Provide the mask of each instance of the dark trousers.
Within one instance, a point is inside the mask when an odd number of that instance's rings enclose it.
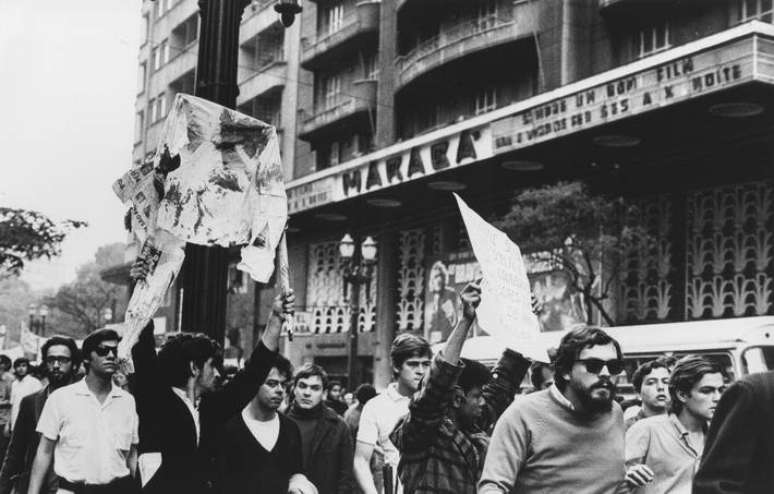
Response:
[[[139,488],[135,480],[130,477],[126,477],[114,480],[108,484],[96,485],[98,484],[73,483],[59,477],[59,488],[71,491],[75,494],[135,494],[139,493]]]

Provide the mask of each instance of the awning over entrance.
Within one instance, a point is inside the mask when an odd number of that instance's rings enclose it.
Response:
[[[559,138],[589,131],[613,123],[735,88],[755,83],[774,84],[774,26],[754,21],[577,82],[492,112],[389,147],[332,168],[287,183],[290,214],[295,214],[380,191],[385,191],[458,168],[464,168]]]

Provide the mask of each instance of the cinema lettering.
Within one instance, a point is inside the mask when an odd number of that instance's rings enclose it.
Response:
[[[621,77],[546,103],[492,123],[493,146],[496,153],[519,148],[642,113],[752,80],[754,76],[754,51],[751,40],[745,40],[678,59],[638,73]]]
[[[398,154],[370,162],[343,172],[339,177],[341,198],[346,199],[386,187],[396,185],[436,173],[444,170],[461,166],[491,157],[491,139],[484,135],[488,129],[473,129],[463,131],[450,137],[438,141],[409,148]]]

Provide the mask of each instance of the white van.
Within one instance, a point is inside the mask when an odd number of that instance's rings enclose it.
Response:
[[[752,373],[774,370],[774,316],[740,318],[629,326],[606,327],[602,328],[620,343],[626,364],[625,374],[619,380],[620,395],[628,397],[634,393],[629,381],[633,372],[640,364],[663,355],[673,355],[700,354],[717,361],[724,366],[732,379]],[[467,339],[461,356],[493,366],[499,358],[503,348],[490,336],[479,336]],[[546,348],[557,347],[566,331],[541,333],[540,337]]]

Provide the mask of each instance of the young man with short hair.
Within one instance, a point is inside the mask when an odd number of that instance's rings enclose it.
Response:
[[[126,494],[134,492],[135,486],[132,476],[135,472],[138,419],[133,396],[112,384],[112,376],[118,365],[117,356],[120,337],[113,329],[100,329],[90,334],[83,342],[83,360],[88,372],[83,380],[60,388],[51,394],[43,407],[37,429],[41,436],[31,473],[28,494],[40,494],[47,473],[54,460],[54,471],[59,478],[58,493],[99,492],[105,494]]]
[[[705,433],[725,386],[724,370],[715,362],[700,356],[688,356],[678,361],[670,377],[669,389],[671,400],[669,413],[641,420],[632,426],[626,434],[627,481],[641,493],[665,494],[690,492],[694,475],[699,465],[704,448]]]
[[[421,493],[454,492],[461,494],[475,494],[477,482],[480,476],[488,442],[487,431],[511,402],[530,364],[523,356],[511,350],[506,350],[492,373],[480,362],[459,358],[464,342],[475,316],[475,310],[480,301],[480,288],[475,285],[467,285],[461,295],[463,315],[450,335],[442,352],[435,356],[430,371],[418,393],[411,400],[408,415],[401,419],[390,437],[400,452],[399,474],[406,493],[416,494]]]
[[[335,411],[338,415],[343,416],[348,407],[343,398],[343,388],[341,382],[335,380],[331,380],[326,395],[325,405]]]
[[[400,455],[397,449],[389,437],[398,421],[407,413],[411,396],[416,392],[422,379],[429,369],[432,355],[431,347],[425,338],[408,333],[404,333],[397,336],[392,342],[390,356],[394,373],[397,377],[396,381],[390,384],[384,392],[370,400],[364,407],[361,415],[355,452],[354,467],[356,479],[364,494],[375,494],[382,491],[381,481],[375,480],[370,467],[370,461],[376,451],[384,456],[384,471],[390,474],[384,480],[392,486],[396,487],[396,473]]]
[[[74,340],[63,336],[52,336],[42,345],[41,356],[47,372],[48,385],[38,392],[23,398],[20,405],[18,418],[0,474],[0,494],[27,493],[29,476],[40,439],[36,429],[42,410],[50,394],[54,391],[73,382],[80,363],[79,351]],[[57,492],[58,480],[51,468],[47,475],[43,492],[53,494]]]
[[[669,371],[665,359],[655,359],[640,365],[635,371],[632,378],[632,384],[641,401],[639,411],[633,416],[625,420],[625,429],[627,430],[638,421],[645,418],[666,414],[669,403]]]
[[[294,377],[293,386],[294,399],[287,414],[299,428],[301,436],[303,469],[307,477],[316,487],[320,494],[349,494],[353,488],[353,450],[352,441],[347,425],[339,415],[323,403],[323,396],[329,384],[327,374],[323,368],[314,364],[306,364],[297,371]]]
[[[255,396],[241,412],[227,421],[219,434],[217,459],[218,481],[218,492],[225,494],[245,494],[259,492],[266,494],[316,494],[314,488],[303,474],[301,437],[297,424],[277,411],[284,401],[286,385],[292,375],[292,366],[283,356],[277,355],[268,374],[262,382]]]
[[[618,376],[623,370],[622,352],[619,343],[599,328],[581,327],[571,331],[562,338],[555,360],[555,384],[546,390],[526,395],[513,402],[497,421],[488,450],[478,490],[480,494],[505,494],[515,491],[521,494],[579,492],[612,493],[624,482],[624,433],[621,407],[614,400]]]
[[[22,398],[38,391],[43,387],[40,381],[30,374],[30,363],[28,358],[17,358],[14,362],[14,373],[16,378],[13,382],[11,388],[11,416],[9,424],[9,433],[13,430],[19,412],[19,408]]]
[[[152,322],[143,329],[137,342],[132,349],[135,372],[135,392],[140,420],[140,469],[144,492],[163,494],[174,492],[197,494],[210,492],[217,472],[214,467],[220,428],[233,417],[237,416],[256,394],[273,366],[278,355],[279,337],[283,319],[292,312],[295,299],[292,291],[275,298],[266,328],[247,365],[227,384],[218,389],[217,382],[223,351],[218,343],[203,334],[181,334],[168,341],[157,355]]]

